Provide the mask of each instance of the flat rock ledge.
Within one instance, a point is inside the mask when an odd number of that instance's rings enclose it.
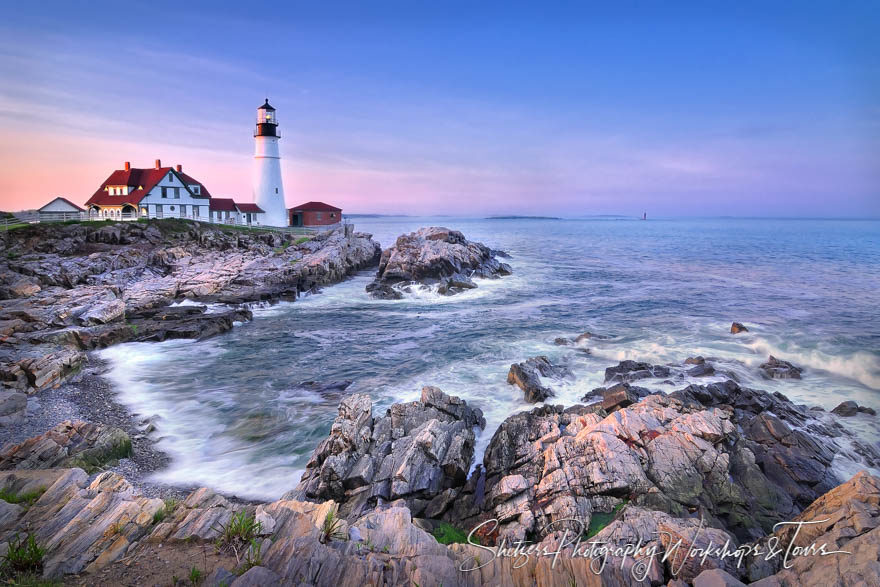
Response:
[[[266,230],[238,230],[224,226],[173,219],[144,222],[57,224],[39,224],[1,235],[6,254],[0,261],[0,389],[29,394],[61,384],[65,379],[78,373],[87,361],[87,351],[129,341],[158,341],[174,338],[203,338],[223,332],[252,317],[245,304],[287,299],[345,279],[349,275],[378,263],[382,248],[369,234],[340,230],[316,234],[305,240],[298,235]],[[20,399],[3,396],[0,400],[0,427],[21,419]],[[209,311],[205,304],[227,304]],[[191,305],[171,306],[184,300]]]
[[[473,278],[497,278],[511,274],[511,267],[495,258],[503,254],[477,242],[468,241],[461,232],[441,227],[428,227],[399,237],[394,245],[382,252],[376,279],[365,287],[372,297],[380,299],[401,299],[405,290],[417,284],[438,286],[438,292],[445,296],[478,287]]]
[[[19,444],[4,446],[0,452],[0,470],[24,469],[44,469],[62,467],[77,467],[89,470],[96,469],[109,462],[130,456],[132,449],[131,439],[124,431],[118,428],[79,421],[64,421],[44,434],[29,439]]]

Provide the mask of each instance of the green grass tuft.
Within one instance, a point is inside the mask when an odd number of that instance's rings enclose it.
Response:
[[[342,529],[342,522],[337,513],[337,508],[335,506],[327,512],[324,520],[319,538],[320,543],[325,544],[333,540],[345,540],[349,537]]]
[[[9,503],[16,504],[21,504],[26,508],[31,507],[42,495],[46,491],[46,487],[41,487],[33,491],[16,494],[8,489],[0,489],[0,499]]]
[[[460,544],[467,544],[468,533],[446,522],[442,522],[433,530],[433,535],[438,542],[445,545],[462,543]],[[478,544],[479,542],[475,535],[472,540]]]
[[[22,538],[17,534],[9,539],[7,552],[0,561],[0,576],[13,580],[13,585],[18,577],[31,574],[38,575],[42,570],[45,549],[37,545],[33,534],[28,534],[27,538]]]
[[[246,511],[242,510],[232,516],[227,524],[219,527],[219,540],[222,545],[239,544],[249,544],[258,534],[262,528],[262,524],[256,521],[253,515],[249,515]]]

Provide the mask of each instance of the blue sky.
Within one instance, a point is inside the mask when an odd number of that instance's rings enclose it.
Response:
[[[880,216],[880,17],[879,3],[737,3],[737,7],[709,8],[707,3],[581,3],[577,9],[554,4],[477,3],[252,3],[230,7],[220,3],[4,3],[0,37],[0,152],[5,168],[0,181],[0,208],[32,207],[60,194],[84,202],[108,173],[129,159],[134,166],[180,163],[214,193],[249,200],[254,110],[267,94],[279,113],[288,204],[323,199],[352,212],[475,214],[605,214],[791,216]]]

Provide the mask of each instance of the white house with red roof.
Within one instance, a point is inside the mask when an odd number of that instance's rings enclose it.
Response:
[[[202,183],[183,172],[182,164],[174,168],[161,166],[161,161],[157,159],[153,168],[132,168],[129,162],[125,162],[124,169],[113,171],[86,203],[89,218],[131,220],[142,218],[184,218],[208,222],[220,222],[238,224],[259,225],[263,223],[264,212],[254,204],[238,203],[226,198],[212,198],[210,193]]]

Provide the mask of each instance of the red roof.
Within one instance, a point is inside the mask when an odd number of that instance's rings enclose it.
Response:
[[[337,211],[341,213],[342,209],[327,204],[322,202],[311,201],[296,207],[291,208],[290,210],[297,211]]]
[[[210,210],[215,211],[226,211],[233,212],[237,211],[236,209],[236,205],[232,198],[210,198]]]
[[[58,200],[60,200],[66,203],[80,211],[84,211],[84,209],[77,205],[71,202],[65,198],[59,196],[54,199],[38,210],[42,210]]]
[[[201,186],[200,193],[195,197],[211,197],[203,184],[185,174],[177,172],[172,167],[162,167],[149,169],[133,168],[126,170],[115,170],[102,184],[86,203],[86,206],[94,204],[105,205],[137,204],[170,172],[174,173],[187,185],[197,184]],[[127,195],[111,195],[106,188],[110,186],[114,187],[125,186],[136,188]]]
[[[176,172],[183,182],[189,186],[196,184],[200,186],[200,193],[195,195],[195,197],[206,197],[211,198],[210,194],[204,185],[190,176],[182,172]]]
[[[265,212],[254,203],[234,203],[240,212],[251,213],[262,213]]]

